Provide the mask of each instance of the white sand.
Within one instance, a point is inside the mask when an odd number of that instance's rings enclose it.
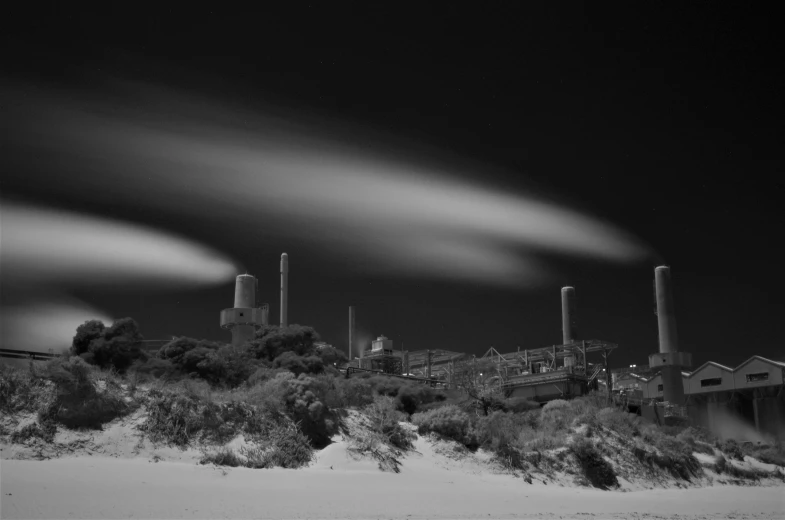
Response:
[[[312,467],[300,470],[228,468],[224,469],[179,462],[150,462],[147,458],[71,457],[42,461],[0,460],[0,517],[5,518],[151,518],[162,519],[185,518],[404,518],[411,519],[430,518],[670,518],[687,519],[756,518],[785,519],[785,487],[735,486],[619,492],[525,483],[522,479],[482,469],[481,456],[461,461],[438,455],[438,446],[418,438],[416,452],[402,458],[401,474],[379,472],[374,461],[354,459],[346,453],[346,444],[338,441],[319,453]]]

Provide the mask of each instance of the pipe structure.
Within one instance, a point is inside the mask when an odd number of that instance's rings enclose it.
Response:
[[[281,255],[280,268],[281,283],[280,296],[280,326],[285,328],[288,324],[288,273],[289,271],[288,256],[286,252]]]
[[[577,336],[576,317],[576,312],[575,289],[571,286],[566,286],[561,289],[562,321],[563,344],[566,345],[575,341]],[[564,366],[573,366],[575,362],[575,356],[569,356],[564,358]]]
[[[655,268],[655,288],[659,338],[659,353],[678,352],[678,339],[671,284],[671,277],[670,268],[666,266],[659,266]]]
[[[571,286],[566,286],[561,289],[562,319],[562,324],[563,344],[570,344],[576,339],[575,312],[575,289]]]
[[[655,270],[655,280],[656,312],[658,320],[659,346],[659,353],[650,355],[649,360],[651,368],[659,367],[663,383],[663,400],[676,405],[683,405],[685,400],[681,369],[691,365],[691,354],[679,351],[678,339],[673,300],[670,266],[657,266]]]
[[[349,361],[353,360],[352,359],[353,353],[353,348],[355,328],[355,310],[354,306],[349,306],[349,332],[348,349],[348,353]]]
[[[234,304],[233,308],[222,310],[220,316],[220,327],[230,330],[232,335],[232,344],[238,346],[254,339],[256,329],[265,323],[265,307],[255,308],[257,282],[255,276],[245,274],[236,276]]]

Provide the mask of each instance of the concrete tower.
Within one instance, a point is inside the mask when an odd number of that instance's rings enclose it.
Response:
[[[355,333],[355,310],[354,306],[349,306],[349,334],[348,357],[350,362],[352,360],[353,350],[354,337]]]
[[[232,345],[241,345],[246,342],[254,339],[256,328],[267,323],[267,306],[256,308],[256,296],[257,280],[251,275],[246,274],[237,276],[235,288],[234,308],[221,310],[220,321],[221,327],[232,331]]]
[[[566,286],[561,289],[562,322],[563,344],[566,345],[575,341],[577,336],[576,323],[576,314],[575,289],[571,286]],[[567,356],[564,360],[564,365],[569,367],[575,365],[575,356]]]
[[[280,296],[280,326],[285,328],[288,324],[288,273],[289,271],[288,256],[286,252],[281,255],[280,268],[281,283]]]
[[[663,400],[673,404],[684,405],[684,392],[681,374],[682,368],[691,366],[691,354],[679,351],[678,339],[672,293],[671,274],[669,266],[657,266],[655,270],[656,313],[658,318],[659,344],[659,353],[649,355],[649,363],[652,368],[659,367],[663,383]]]

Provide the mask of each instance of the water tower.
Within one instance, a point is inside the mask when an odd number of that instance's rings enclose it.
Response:
[[[236,277],[234,307],[222,310],[220,316],[221,327],[232,331],[232,345],[241,345],[254,339],[256,329],[268,323],[269,307],[266,303],[260,307],[256,307],[256,296],[257,280],[253,275],[244,274]]]

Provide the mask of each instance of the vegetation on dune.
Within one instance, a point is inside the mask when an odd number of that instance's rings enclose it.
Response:
[[[785,465],[785,454],[781,446],[755,446],[750,443],[720,442],[696,428],[661,427],[643,422],[641,418],[607,405],[604,395],[592,394],[568,401],[555,399],[543,406],[525,399],[507,399],[499,390],[494,369],[486,362],[467,363],[457,374],[461,392],[442,392],[417,382],[366,373],[345,377],[334,367],[345,362],[345,356],[331,347],[317,348],[318,335],[310,326],[263,327],[252,342],[239,346],[189,338],[175,338],[151,356],[138,350],[141,334],[135,321],[123,318],[109,327],[98,321],[87,322],[78,328],[70,351],[42,365],[23,370],[3,369],[0,375],[0,411],[5,415],[32,414],[36,419],[12,431],[3,423],[0,434],[15,443],[52,443],[59,428],[98,428],[143,406],[146,412],[138,428],[150,440],[180,447],[210,446],[201,463],[256,468],[299,468],[313,460],[313,450],[326,446],[339,430],[347,409],[358,410],[366,425],[350,437],[350,451],[373,457],[384,470],[398,471],[401,452],[411,448],[414,434],[404,423],[409,420],[421,434],[432,434],[459,442],[469,450],[488,449],[502,465],[529,478],[532,473],[578,472],[582,483],[604,489],[618,487],[619,477],[637,478],[640,473],[655,478],[668,476],[687,481],[704,474],[695,452],[715,457],[709,467],[718,474],[738,479],[759,479],[769,473],[739,466],[747,455],[772,464]],[[242,434],[246,444],[237,452],[225,446]]]

